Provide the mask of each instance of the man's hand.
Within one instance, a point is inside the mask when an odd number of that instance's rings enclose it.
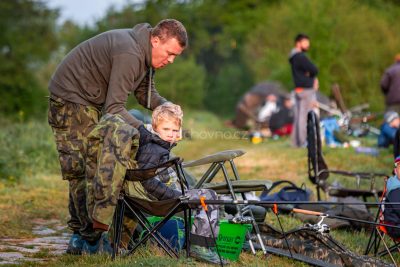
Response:
[[[138,130],[140,134],[139,145],[140,146],[145,143],[147,143],[146,140],[152,137],[152,133],[145,128],[143,124],[139,126]]]

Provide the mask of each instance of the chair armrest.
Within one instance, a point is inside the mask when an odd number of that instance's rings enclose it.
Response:
[[[183,162],[182,166],[185,168],[188,167],[192,167],[197,166],[214,163],[227,161],[241,156],[246,152],[242,150],[225,150],[227,151],[223,151],[210,155],[206,156],[200,159],[187,162]]]
[[[155,167],[144,169],[128,169],[126,172],[125,179],[131,181],[143,181],[152,178],[172,166],[180,162],[182,160],[178,157],[174,157],[169,160]]]
[[[345,176],[354,177],[358,177],[362,179],[370,179],[373,177],[388,177],[388,175],[382,173],[368,172],[356,172],[337,170],[324,170],[322,171],[327,172],[335,174],[339,174]]]
[[[272,181],[266,180],[233,180],[235,181],[231,181],[233,189],[235,193],[240,193],[254,191],[262,191],[266,189],[269,189],[272,185]],[[202,188],[208,189],[212,189],[218,193],[221,194],[226,194],[230,193],[228,185],[225,181],[221,183],[208,183],[204,184]]]

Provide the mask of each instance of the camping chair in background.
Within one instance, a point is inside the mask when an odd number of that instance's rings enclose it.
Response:
[[[175,166],[180,183],[183,197],[176,199],[171,199],[160,201],[155,201],[126,195],[124,192],[121,192],[114,216],[113,224],[114,228],[113,235],[113,245],[114,243],[113,259],[119,254],[119,250],[123,225],[124,216],[135,219],[146,232],[146,233],[135,241],[131,239],[130,244],[132,246],[126,248],[124,255],[132,254],[139,246],[144,244],[149,238],[153,238],[169,256],[178,258],[178,254],[168,241],[158,232],[165,223],[175,214],[183,210],[184,216],[183,215],[185,229],[186,247],[187,256],[189,256],[189,224],[190,210],[187,204],[184,203],[184,186],[186,183],[184,175],[182,171],[181,160],[178,158],[173,158],[159,166],[148,169],[141,169],[127,170],[126,180],[133,181],[141,181],[152,178],[169,167]],[[164,218],[154,225],[151,224],[145,215],[159,216]]]
[[[394,252],[400,252],[400,238],[396,239],[389,236],[386,226],[378,225],[374,229],[371,233],[370,238],[368,242],[367,247],[365,251],[365,256],[372,252],[374,256],[382,257],[383,256],[388,255],[396,266],[398,266],[392,254]],[[383,224],[386,224],[383,214],[384,206],[379,206],[376,217],[376,222]],[[386,177],[385,181],[384,188],[382,195],[380,199],[380,203],[385,203],[385,197],[387,192],[386,185],[388,179]],[[391,245],[387,244],[394,243]],[[383,248],[381,247],[383,243]]]
[[[319,120],[316,114],[312,111],[308,112],[307,125],[307,138],[308,160],[308,175],[310,180],[316,187],[318,200],[321,200],[321,189],[327,196],[334,197],[351,197],[362,198],[365,202],[368,197],[374,197],[377,201],[382,193],[382,191],[377,191],[375,187],[376,177],[387,177],[384,173],[362,172],[352,172],[340,170],[330,170],[327,165],[323,157],[321,140],[320,135],[320,131]],[[345,177],[353,177],[357,184],[357,188],[346,188],[329,184],[327,180],[330,174],[334,174]],[[362,181],[369,181],[369,189],[360,189],[360,185]]]
[[[246,192],[255,191],[263,191],[268,189],[272,184],[272,182],[267,180],[240,180],[239,174],[233,160],[246,153],[242,150],[229,150],[225,151],[222,151],[215,154],[209,155],[200,159],[182,163],[185,169],[193,167],[211,164],[210,166],[194,187],[196,189],[202,188],[211,189],[217,192],[217,194],[229,194],[233,200],[237,200],[237,194],[238,192],[243,200],[247,200]],[[262,249],[265,255],[266,251],[258,228],[257,222],[264,222],[266,212],[263,207],[245,205],[247,206],[243,206],[234,205],[225,207],[229,214],[235,209],[235,217],[238,218],[237,224],[242,219],[248,223],[250,221],[257,236]],[[212,181],[220,171],[222,171],[224,181],[216,183],[212,183]],[[255,250],[248,234],[247,236],[253,253],[255,255]],[[233,176],[234,177],[230,177],[227,166],[225,166],[228,162]],[[254,215],[258,213],[258,217]]]

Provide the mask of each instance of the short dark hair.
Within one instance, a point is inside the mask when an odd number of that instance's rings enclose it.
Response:
[[[187,47],[188,43],[188,38],[186,30],[182,23],[177,20],[173,19],[164,19],[159,22],[152,30],[151,35],[154,37],[158,37],[163,41],[172,38],[176,38],[180,46],[183,48]]]
[[[297,34],[294,40],[295,42],[296,43],[304,39],[308,39],[308,40],[310,39],[308,35],[302,33],[298,33],[300,34]]]

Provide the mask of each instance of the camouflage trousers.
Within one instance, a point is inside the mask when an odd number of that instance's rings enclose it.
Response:
[[[191,231],[191,243],[193,244],[204,245],[208,246],[213,244],[213,240],[210,240],[214,237],[217,238],[219,231],[219,226],[218,222],[219,216],[219,207],[216,205],[207,205],[208,209],[207,213],[200,205],[198,206],[191,207],[194,212],[194,219]],[[206,200],[217,200],[218,197],[215,191],[208,189],[190,189],[184,193],[189,197],[190,200],[198,200],[202,197],[205,197]]]
[[[86,194],[86,181],[85,177],[86,173],[87,144],[88,142],[87,137],[90,132],[98,122],[101,113],[96,108],[69,102],[51,95],[49,100],[48,123],[52,128],[59,156],[59,160],[63,179],[69,181],[69,208],[70,218],[68,222],[69,227],[73,232],[78,232],[84,237],[89,237],[93,235],[92,225],[88,215],[86,204],[87,195]]]
[[[126,123],[120,115],[105,114],[100,121],[88,135],[88,156],[86,166],[87,190],[88,194],[87,203],[90,218],[105,225],[111,225],[119,195],[124,183],[125,174],[127,168],[133,169],[138,168],[134,160],[139,144],[139,133],[137,129]]]

